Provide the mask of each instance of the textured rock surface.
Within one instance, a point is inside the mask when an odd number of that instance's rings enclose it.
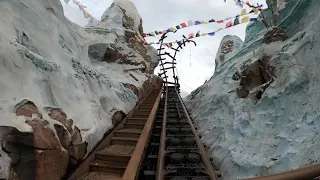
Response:
[[[185,100],[188,109],[196,123],[203,142],[207,145],[209,153],[213,156],[214,167],[221,171],[224,180],[268,175],[282,172],[319,163],[320,151],[320,130],[320,111],[319,100],[320,78],[319,74],[320,54],[318,50],[320,46],[320,14],[318,10],[320,6],[320,2],[316,0],[299,0],[295,1],[288,1],[287,8],[281,12],[278,21],[281,27],[288,37],[286,41],[278,41],[267,44],[261,44],[267,31],[259,21],[248,25],[246,39],[242,47],[220,67],[220,71],[216,72],[209,81],[190,94]],[[237,89],[245,86],[246,92],[262,92],[259,99],[249,98],[242,98],[238,97]],[[269,84],[265,82],[270,79],[264,75],[271,69],[274,78]],[[268,57],[268,65],[260,61]],[[243,77],[237,76],[243,73]]]
[[[227,35],[222,40],[220,44],[220,46],[215,59],[215,71],[219,71],[222,64],[226,63],[230,58],[231,57],[240,49],[243,44],[243,42],[239,37],[235,36]]]
[[[155,77],[151,75],[156,64],[156,58],[155,49],[143,47],[137,44],[131,39],[135,33],[143,31],[141,18],[132,3],[127,0],[116,0],[112,6],[107,10],[101,23],[93,22],[85,28],[80,27],[70,22],[64,17],[62,6],[58,0],[43,1],[39,0],[21,1],[0,1],[0,4],[0,36],[0,138],[2,146],[0,153],[0,178],[7,179],[17,177],[21,179],[61,179],[68,167],[79,163],[113,125],[111,120],[116,112],[124,112],[114,118],[118,121],[135,106],[139,99],[145,96],[152,88]],[[138,93],[123,85],[130,84],[136,88]]]

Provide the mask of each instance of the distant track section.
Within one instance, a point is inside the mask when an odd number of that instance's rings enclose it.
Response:
[[[194,128],[190,118],[178,93],[178,92],[174,86],[164,88],[164,92],[156,116],[156,120],[152,128],[152,134],[140,169],[139,180],[216,180],[219,178],[217,174],[214,170],[210,161],[206,154],[205,150]]]

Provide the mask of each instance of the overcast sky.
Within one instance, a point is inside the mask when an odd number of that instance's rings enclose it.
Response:
[[[227,0],[226,4],[223,0],[132,0],[139,12],[143,20],[143,24],[144,32],[150,32],[156,30],[164,30],[190,20],[195,20],[224,19],[228,17],[233,17],[241,12],[241,8],[235,5],[234,0]],[[194,39],[197,43],[197,47],[185,47],[177,57],[177,67],[182,91],[189,93],[202,84],[213,75],[215,66],[215,57],[219,47],[221,39],[226,35],[236,35],[244,41],[245,35],[245,29],[248,24],[242,24],[219,32],[213,37],[207,36]],[[181,40],[182,34],[187,35],[191,32],[195,33],[199,30],[202,32],[211,32],[225,26],[225,24],[210,23],[206,25],[201,25],[195,26],[181,30],[174,34],[172,33],[169,34],[168,41]],[[112,4],[113,0],[79,0],[83,5],[87,6],[86,10],[97,19],[99,19],[106,9]],[[87,20],[83,18],[82,13],[78,10],[77,6],[73,4],[71,0],[67,6],[63,0],[61,0],[64,8],[66,17],[82,26],[86,24]],[[249,0],[251,4],[261,3],[265,5],[265,0]],[[147,41],[153,41],[157,42],[159,37],[155,38],[146,38]]]

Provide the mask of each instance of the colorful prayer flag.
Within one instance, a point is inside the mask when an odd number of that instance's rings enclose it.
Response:
[[[190,33],[188,37],[188,39],[190,39],[194,38],[194,33]]]
[[[249,16],[246,16],[242,18],[241,23],[244,23],[249,22]]]
[[[73,1],[78,7],[81,11],[85,10],[83,9],[87,7],[83,5],[78,1],[74,0]]]
[[[239,7],[243,8],[243,2],[242,4],[241,0],[237,0],[236,5],[241,6]]]
[[[180,25],[177,25],[176,27],[177,29],[181,29]]]
[[[239,18],[237,17],[234,21],[234,25],[236,25],[240,24]]]
[[[180,24],[182,28],[186,28],[187,27],[186,23],[182,23]]]
[[[241,12],[241,16],[243,16],[247,14],[247,10],[245,9],[244,8]]]
[[[260,11],[256,8],[253,8],[254,14],[258,14],[259,12]]]
[[[182,43],[181,41],[177,41],[177,42],[179,46],[183,44]]]
[[[217,22],[213,19],[212,19],[208,21],[210,22],[209,23]]]
[[[244,3],[249,6],[250,8],[254,7],[248,2]]]
[[[212,32],[207,34],[210,36],[214,36],[215,34],[215,32]]]
[[[87,19],[91,17],[91,15],[84,10],[83,11],[84,17]]]
[[[196,33],[196,37],[200,37],[200,30]]]
[[[223,23],[225,21],[223,20],[220,20],[215,22],[219,23]]]
[[[192,20],[189,20],[188,22],[188,26],[193,26],[194,25]]]
[[[195,25],[198,25],[202,23],[199,21],[195,21]]]
[[[257,21],[259,19],[255,18],[250,18],[250,21]]]
[[[171,43],[169,43],[169,46],[172,47],[174,45]]]
[[[205,36],[209,33],[202,33],[201,37],[202,36]]]
[[[229,28],[233,26],[233,25],[232,21],[230,21],[226,24],[226,28]]]
[[[203,24],[208,24],[208,22],[204,21],[200,22]]]
[[[173,32],[177,31],[175,30],[178,30],[173,27],[172,27],[169,29]]]
[[[156,33],[154,34],[159,35],[159,32],[157,31],[154,32]]]
[[[156,36],[155,32],[153,32],[149,33],[153,36]]]

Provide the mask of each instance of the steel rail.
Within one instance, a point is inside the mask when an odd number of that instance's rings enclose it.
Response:
[[[134,151],[130,159],[127,167],[122,178],[122,180],[135,180],[138,176],[139,172],[139,168],[143,159],[143,157],[151,132],[152,126],[155,120],[155,116],[159,106],[159,104],[164,87],[162,87],[159,92],[159,94],[152,109],[145,125],[139,139],[137,143]]]
[[[307,167],[291,171],[278,174],[276,174],[268,176],[251,178],[241,180],[311,180],[315,178],[320,176],[320,165],[316,165],[308,167]]]
[[[207,167],[208,176],[209,175],[211,180],[218,180],[218,178],[213,167],[211,162],[207,155],[206,151],[203,146],[201,142],[199,137],[198,136],[191,120],[183,102],[181,98],[179,93],[178,93],[177,89],[175,89],[176,93],[177,93],[178,97],[183,109],[187,119],[190,125],[192,131],[196,140],[196,143],[198,148],[205,166]]]
[[[165,156],[166,135],[166,127],[167,115],[168,97],[168,86],[166,86],[165,93],[165,102],[163,115],[162,128],[161,133],[159,150],[157,166],[156,176],[156,180],[163,180],[164,176]]]

